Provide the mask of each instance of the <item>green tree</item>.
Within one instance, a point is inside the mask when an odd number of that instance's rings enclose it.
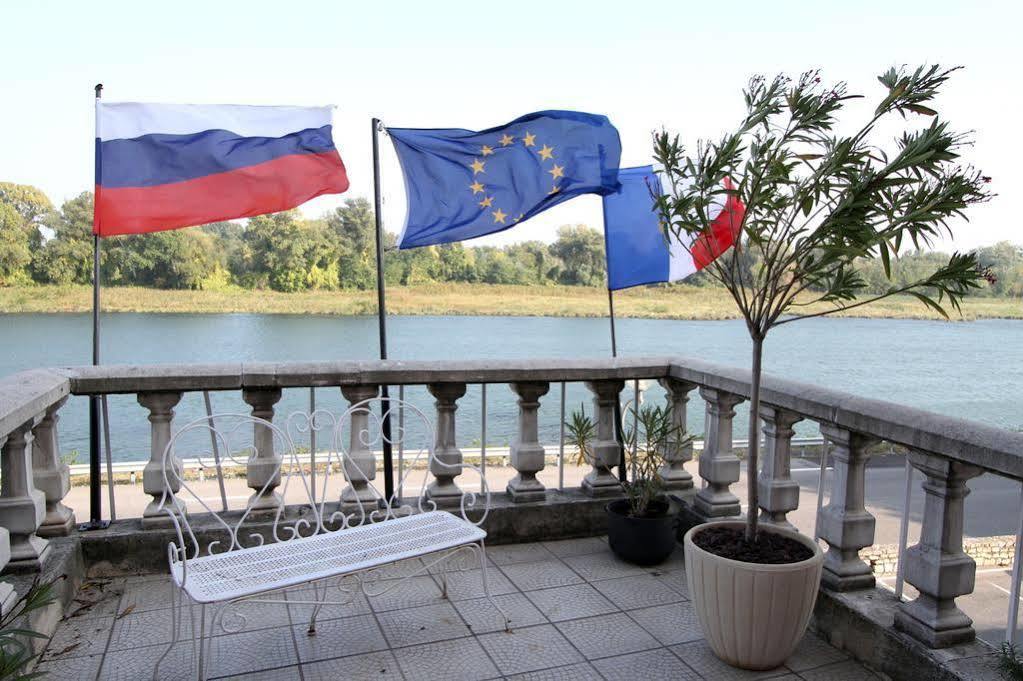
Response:
[[[47,213],[40,223],[54,235],[33,253],[31,268],[34,277],[37,281],[60,284],[86,284],[91,282],[92,273],[93,240],[92,233],[93,211],[93,196],[91,192],[84,192],[78,196],[64,203],[59,210]]]
[[[29,228],[22,216],[11,206],[5,203],[0,203],[0,284],[8,285],[28,279],[27,267],[31,261]]]
[[[550,247],[551,253],[560,260],[561,266],[557,276],[557,281],[562,284],[592,286],[605,286],[605,263],[603,235],[597,230],[581,225],[560,227],[557,239]]]
[[[17,184],[9,182],[0,182],[0,204],[10,205],[23,219],[27,223],[34,223],[41,220],[43,216],[53,210],[52,204],[47,196],[40,190],[34,186]]]
[[[207,232],[191,228],[145,234],[120,236],[104,239],[102,269],[103,281],[108,284],[144,286],[167,289],[202,289],[205,281],[224,264],[217,237]]]
[[[341,288],[370,289],[376,286],[375,229],[374,213],[368,200],[362,197],[346,200],[343,206],[337,208],[326,216],[326,225],[336,253],[338,276],[338,283]]]
[[[267,287],[284,292],[294,292],[309,289],[309,277],[312,267],[321,261],[325,245],[322,229],[302,223],[296,210],[254,217],[248,221],[243,238],[246,248],[243,261],[245,269],[242,277],[248,285],[255,287]]]

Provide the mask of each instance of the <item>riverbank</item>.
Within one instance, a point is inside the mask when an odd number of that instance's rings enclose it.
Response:
[[[390,287],[387,292],[388,314],[407,315],[483,315],[569,317],[602,317],[607,315],[607,293],[601,288],[566,286],[512,286],[477,284],[434,284],[411,287]],[[311,315],[370,315],[376,313],[376,291],[319,291],[284,293],[233,288],[217,291],[183,291],[111,286],[102,290],[102,309],[109,312],[306,314]],[[615,293],[615,311],[621,317],[706,320],[732,319],[737,316],[734,303],[723,289],[683,286],[638,288]],[[27,286],[0,288],[0,313],[79,313],[91,311],[91,286]],[[911,296],[899,296],[851,312],[848,316],[903,319],[940,319]],[[967,301],[963,308],[963,319],[1006,318],[1023,320],[1023,302],[1019,299],[977,297]]]

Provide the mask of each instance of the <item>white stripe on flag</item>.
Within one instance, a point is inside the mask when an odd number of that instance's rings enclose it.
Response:
[[[280,137],[310,128],[319,128],[332,123],[333,106],[313,107],[282,106],[159,104],[120,102],[104,102],[100,100],[97,104],[97,134],[101,140],[131,139],[150,134],[192,134],[210,130],[226,130],[242,137]]]
[[[672,235],[669,241],[669,269],[668,282],[674,282],[682,280],[698,271],[694,261],[688,249],[694,243],[692,235],[681,234],[677,237]],[[726,195],[716,195],[712,200],[708,208],[708,223],[712,223],[720,214],[724,210]],[[662,176],[662,186],[666,185]],[[685,240],[685,248],[680,240]]]

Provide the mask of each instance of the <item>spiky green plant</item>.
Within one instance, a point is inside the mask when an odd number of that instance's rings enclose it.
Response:
[[[0,680],[5,681],[11,680],[24,681],[42,676],[39,672],[25,672],[26,668],[38,655],[32,652],[30,639],[46,639],[48,636],[22,626],[25,618],[30,613],[48,606],[56,600],[54,592],[55,584],[64,578],[62,576],[50,582],[41,582],[38,577],[26,592],[17,601],[11,609],[0,618]]]

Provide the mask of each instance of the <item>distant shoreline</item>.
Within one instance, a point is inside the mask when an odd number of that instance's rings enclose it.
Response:
[[[524,286],[445,283],[406,287],[394,286],[386,290],[389,315],[596,317],[607,317],[607,293],[603,288],[572,286]],[[102,310],[108,312],[182,313],[201,314],[236,313],[335,315],[342,316],[376,314],[376,290],[311,291],[291,293],[235,288],[213,291],[190,291],[108,286],[102,290]],[[703,320],[737,319],[734,303],[723,289],[685,286],[639,288],[615,292],[615,315],[624,318]],[[0,287],[0,313],[82,313],[91,311],[91,286],[41,286]],[[942,319],[911,297],[901,296],[855,310],[844,316],[866,318],[917,319]],[[978,297],[967,299],[961,319],[1023,319],[1023,299]],[[823,311],[825,305],[804,311]]]

